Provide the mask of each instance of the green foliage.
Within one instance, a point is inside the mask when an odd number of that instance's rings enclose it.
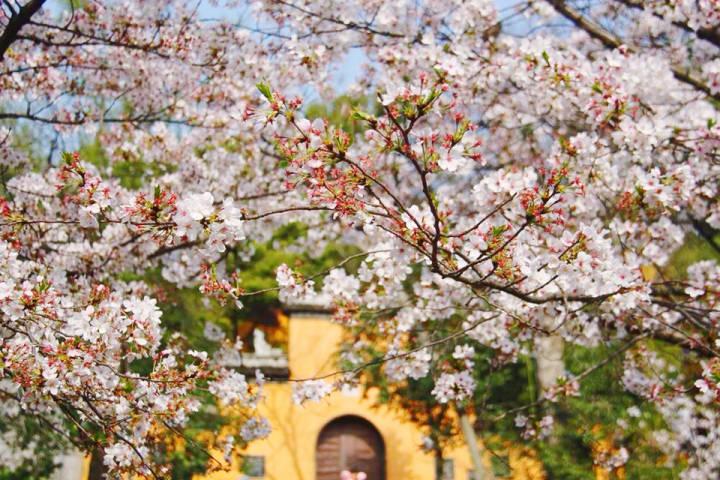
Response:
[[[122,186],[132,190],[136,190],[147,184],[148,179],[162,175],[170,170],[167,166],[153,162],[148,162],[141,160],[127,160],[118,162],[113,165],[112,172],[113,177],[117,178]]]
[[[720,263],[720,253],[716,250],[704,239],[691,232],[686,236],[684,245],[674,252],[665,270],[666,274],[674,278],[681,278],[685,276],[689,266],[699,261],[706,260],[714,260]],[[716,234],[714,239],[717,244],[720,244],[720,234]]]
[[[67,9],[69,9],[73,8],[77,10],[77,9],[81,9],[86,7],[89,1],[85,0],[64,0],[61,5]]]
[[[183,480],[191,478],[195,475],[200,475],[206,471],[208,462],[206,456],[204,448],[194,444],[189,446],[184,450],[175,451],[171,453],[168,460],[172,465],[172,480]]]
[[[0,467],[0,480],[49,480],[52,473],[58,466],[53,463],[50,459],[44,459],[39,462],[33,462],[24,464],[21,468],[11,471],[3,467]]]
[[[85,162],[95,165],[101,173],[105,173],[110,164],[110,160],[101,144],[97,138],[93,138],[91,139],[87,139],[81,142],[78,151],[80,158]]]
[[[260,92],[269,102],[273,102],[274,100],[270,85],[266,82],[260,82],[255,85]]]
[[[123,153],[113,163],[97,138],[82,141],[78,150],[81,160],[97,167],[101,175],[114,178],[125,188],[132,190],[137,190],[151,183],[153,178],[175,171],[176,167],[170,164],[147,161],[140,157]]]
[[[353,97],[344,95],[337,98],[329,105],[317,103],[308,106],[305,113],[309,119],[327,119],[330,124],[342,129],[352,137],[365,131],[367,127],[367,123],[359,116],[355,112],[369,108],[373,108],[377,109],[377,105],[373,105],[367,97]]]
[[[553,434],[547,441],[535,442],[535,446],[551,478],[574,479],[595,479],[593,468],[593,448],[602,441],[627,448],[631,456],[625,468],[629,478],[675,478],[681,469],[677,466],[673,469],[663,465],[663,453],[652,437],[652,431],[664,428],[664,422],[661,416],[650,403],[641,400],[625,391],[621,383],[623,357],[619,356],[583,379],[578,397],[567,397],[556,405],[546,406],[547,411],[555,415],[556,422]],[[612,354],[619,345],[611,345],[589,348],[566,344],[564,359],[567,368],[574,376],[602,362]],[[641,412],[641,418],[633,418],[628,413],[628,407],[638,407]],[[643,471],[643,476],[633,476]]]
[[[212,448],[212,440],[207,433],[209,428],[218,429],[223,426],[227,426],[237,419],[229,415],[222,415],[214,406],[209,394],[204,401],[204,407],[199,413],[192,416],[183,430],[184,440],[183,448],[172,450],[164,459],[172,464],[172,480],[182,480],[191,478],[195,475],[203,474],[207,469],[208,463],[212,461],[206,453]]]

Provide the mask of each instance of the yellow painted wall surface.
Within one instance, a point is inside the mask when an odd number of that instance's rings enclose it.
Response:
[[[374,425],[383,437],[385,448],[387,480],[434,480],[434,457],[421,451],[420,447],[422,434],[416,426],[399,418],[398,414],[382,407],[374,407],[372,390],[364,399],[360,392],[335,392],[317,404],[309,402],[299,407],[292,402],[292,388],[289,382],[265,384],[265,399],[259,407],[259,414],[266,417],[271,422],[272,432],[268,439],[252,443],[243,453],[265,457],[265,479],[270,480],[315,480],[315,447],[320,432],[325,425],[335,418],[345,415],[355,415],[363,417]],[[316,377],[336,370],[336,354],[342,335],[341,327],[331,323],[324,315],[297,313],[292,315],[289,325],[289,339],[288,350],[291,378],[296,379]],[[464,450],[449,452],[448,458],[454,458],[455,480],[467,480],[471,462]],[[204,478],[210,480],[237,480],[240,476],[237,470],[232,472],[219,472]]]

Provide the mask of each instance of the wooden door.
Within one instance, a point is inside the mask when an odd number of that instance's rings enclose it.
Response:
[[[372,424],[360,417],[352,416],[343,416],[332,421],[324,427],[320,434],[316,449],[316,480],[339,480],[341,471],[347,470],[353,473],[364,472],[367,476],[367,480],[385,480],[385,460],[384,443],[379,433]]]

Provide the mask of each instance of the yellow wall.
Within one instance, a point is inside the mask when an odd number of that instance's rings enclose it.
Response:
[[[361,398],[360,392],[352,393],[335,392],[318,403],[307,403],[302,406],[294,405],[291,397],[292,387],[288,382],[266,384],[265,397],[259,408],[259,414],[268,418],[272,427],[272,434],[265,440],[252,443],[243,454],[265,456],[265,478],[269,480],[315,480],[315,447],[320,430],[331,420],[342,415],[355,415],[363,417],[376,427],[384,439],[385,448],[387,480],[434,480],[434,457],[420,451],[422,433],[411,423],[402,421],[396,414],[383,407],[373,407],[373,391],[368,392],[368,398]],[[332,323],[322,314],[295,313],[289,323],[289,343],[288,348],[291,379],[315,377],[336,370],[336,354],[342,334],[341,327]],[[454,459],[455,480],[467,480],[471,466],[469,458],[464,449],[449,452],[445,457]],[[236,472],[221,472],[205,477],[209,480],[236,480],[240,477]]]

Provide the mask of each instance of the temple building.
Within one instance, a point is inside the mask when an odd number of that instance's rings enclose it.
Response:
[[[458,447],[444,454],[441,479],[437,479],[435,455],[422,450],[423,434],[417,425],[403,419],[402,413],[377,404],[374,400],[376,393],[372,389],[364,393],[359,390],[335,392],[316,403],[308,402],[300,406],[294,403],[292,397],[292,380],[318,377],[337,371],[337,353],[343,334],[342,327],[331,322],[329,313],[315,308],[287,308],[287,354],[268,345],[264,335],[253,335],[255,355],[242,358],[247,367],[260,367],[265,359],[270,380],[264,387],[264,400],[259,407],[259,414],[267,418],[273,430],[268,439],[252,442],[242,454],[244,461],[231,472],[220,472],[200,478],[210,480],[266,479],[271,480],[340,480],[343,469],[356,474],[362,471],[368,480],[473,480],[472,463],[467,449],[461,440]],[[527,475],[513,475],[513,478],[533,478]],[[489,458],[484,458],[489,467]]]

